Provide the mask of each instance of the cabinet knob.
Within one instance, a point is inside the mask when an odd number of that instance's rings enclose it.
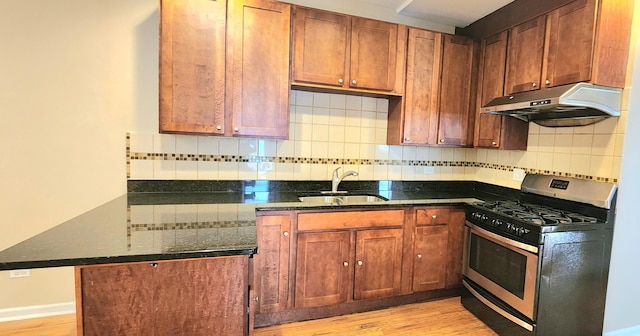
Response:
[[[339,80],[338,78],[338,83],[341,84],[345,83],[344,82],[344,81],[341,77]]]
[[[344,263],[343,261],[343,265],[346,267],[350,265],[349,264],[346,260]]]
[[[353,81],[352,79],[352,85],[356,85],[357,83],[358,82],[354,79]]]
[[[437,218],[437,215],[432,215],[432,218],[435,219]]]
[[[151,263],[150,266],[154,268],[157,268],[158,266],[158,264],[156,263]]]
[[[254,299],[255,302],[259,302],[259,297],[256,296]]]
[[[238,132],[239,130],[239,128],[238,127],[234,127],[234,132]]]
[[[443,137],[441,140],[440,138],[440,143],[444,143],[445,141],[445,140]]]
[[[551,83],[550,80],[545,80],[545,84],[548,85]]]
[[[418,254],[417,257],[418,259],[422,259],[422,254]]]
[[[357,264],[360,266],[364,265],[363,264],[363,261],[359,260],[358,260]]]
[[[537,83],[533,82],[532,85],[532,87],[537,87]]]
[[[409,142],[410,140],[410,138],[406,137],[404,139],[405,142]]]
[[[216,128],[218,130],[222,130],[222,126],[221,125],[217,125]]]
[[[497,142],[493,141],[492,144],[493,146],[497,146]]]
[[[290,232],[286,231],[282,234],[286,237],[290,236],[289,235],[289,233]]]

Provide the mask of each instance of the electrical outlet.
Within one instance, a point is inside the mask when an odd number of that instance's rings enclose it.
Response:
[[[435,172],[435,167],[430,166],[426,166],[425,168],[424,166],[424,174],[434,174]]]
[[[12,278],[28,277],[32,275],[31,274],[30,270],[26,269],[21,269],[23,270],[15,270],[9,271],[9,277]]]
[[[273,162],[260,162],[259,165],[259,171],[269,171],[273,170]]]
[[[526,173],[524,169],[516,168],[514,168],[513,173],[513,180],[517,181],[522,182],[524,178],[526,175]]]

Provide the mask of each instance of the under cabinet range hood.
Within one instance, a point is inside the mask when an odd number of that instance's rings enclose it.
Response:
[[[622,89],[602,86],[585,83],[578,83],[510,95],[493,99],[481,109],[481,113],[511,116],[529,122],[534,122],[542,126],[553,127],[559,127],[582,126],[592,124],[613,116],[616,117],[620,116]]]

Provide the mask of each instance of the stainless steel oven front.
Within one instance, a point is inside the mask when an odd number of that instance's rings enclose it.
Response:
[[[465,227],[465,248],[463,262],[463,275],[502,301],[533,321],[534,317],[536,283],[538,264],[538,247],[523,243],[483,229],[467,221]],[[502,315],[519,324],[512,316],[505,316],[505,312],[497,311]],[[476,292],[472,291],[473,296],[481,295]],[[477,298],[485,302],[482,298]]]

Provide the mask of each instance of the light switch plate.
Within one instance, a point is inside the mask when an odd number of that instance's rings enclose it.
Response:
[[[9,271],[9,277],[12,278],[28,277],[31,276],[31,273],[29,269],[22,269],[20,270],[15,270]]]
[[[517,181],[522,182],[524,178],[526,175],[526,173],[524,169],[516,168],[514,168],[513,173],[513,180]]]

